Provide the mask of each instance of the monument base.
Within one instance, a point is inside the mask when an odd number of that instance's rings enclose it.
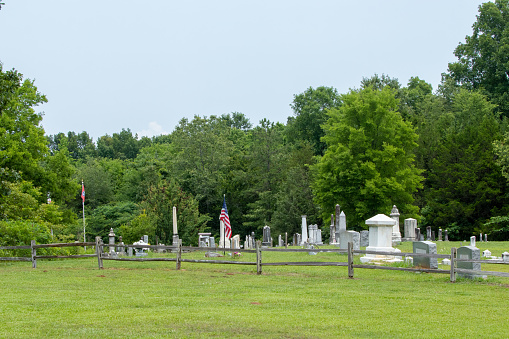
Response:
[[[403,261],[400,256],[383,255],[371,254],[366,254],[365,256],[360,258],[361,263],[378,262],[401,262]],[[373,247],[369,246],[365,249],[368,251],[387,252],[401,253],[401,250],[392,248],[393,247]]]

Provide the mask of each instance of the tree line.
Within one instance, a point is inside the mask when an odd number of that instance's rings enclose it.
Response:
[[[507,185],[509,178],[509,135],[507,131],[509,80],[508,54],[509,0],[482,3],[471,35],[454,50],[459,61],[450,63],[437,90],[418,77],[411,77],[405,85],[387,75],[362,78],[359,87],[342,94],[332,87],[309,88],[295,96],[291,105],[294,114],[283,124],[263,119],[256,126],[240,112],[182,119],[171,134],[139,138],[128,129],[93,140],[86,131],[46,135],[41,125],[42,115],[35,112],[35,107],[46,101],[33,82],[15,70],[3,70],[0,63],[0,223],[1,245],[14,245],[32,238],[62,241],[82,239],[81,201],[81,180],[85,183],[86,236],[90,241],[96,236],[106,237],[111,227],[130,244],[147,233],[151,242],[170,243],[172,235],[172,207],[177,206],[179,234],[185,243],[196,244],[199,232],[209,231],[218,236],[218,219],[225,194],[234,234],[262,233],[263,226],[270,224],[273,234],[300,233],[301,215],[305,214],[309,223],[328,226],[336,203],[346,212],[349,229],[363,229],[365,219],[379,213],[388,214],[395,203],[403,216],[419,219],[420,226],[447,229],[451,239],[463,239],[478,232],[489,233],[492,239],[508,240],[509,234],[509,210]],[[322,227],[325,236],[329,227]]]

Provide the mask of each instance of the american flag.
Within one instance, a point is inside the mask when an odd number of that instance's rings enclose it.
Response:
[[[230,223],[229,216],[227,211],[226,202],[224,198],[223,205],[219,219],[223,221],[225,226],[225,238],[230,239],[231,237],[232,232]]]
[[[85,190],[83,182],[82,183],[82,190],[81,197],[83,201],[84,204],[85,198]]]

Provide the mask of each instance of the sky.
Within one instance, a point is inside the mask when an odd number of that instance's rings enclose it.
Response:
[[[487,1],[465,0],[435,0],[419,1],[397,0],[315,0],[311,1],[289,0],[254,1],[198,0],[181,1],[159,0],[136,1],[126,0],[82,1],[70,0],[0,0],[4,3],[0,11],[0,60],[5,71],[14,68],[28,78],[34,80],[39,91],[47,96],[49,102],[34,108],[44,114],[42,123],[47,135],[71,131],[78,133],[86,130],[93,139],[129,128],[140,137],[171,133],[183,117],[192,120],[195,115],[204,116],[241,112],[256,126],[261,119],[284,123],[293,112],[290,106],[295,95],[320,86],[335,87],[340,94],[359,87],[363,77],[384,74],[397,79],[405,86],[412,75],[426,81],[436,89],[449,62],[455,62],[454,50],[472,31],[479,5]]]

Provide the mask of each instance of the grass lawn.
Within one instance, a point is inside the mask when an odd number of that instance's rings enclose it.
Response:
[[[355,279],[348,279],[347,267],[301,267],[265,266],[262,275],[256,275],[256,266],[195,264],[182,262],[182,270],[176,271],[174,262],[126,262],[104,261],[104,270],[98,270],[96,259],[68,259],[64,260],[39,260],[35,271],[29,262],[0,263],[2,289],[0,295],[0,338],[78,337],[136,337],[230,338],[253,337],[312,338],[354,337],[369,338],[453,338],[464,337],[507,338],[509,334],[509,278],[489,277],[485,280],[458,279],[456,283],[450,283],[448,275],[379,270],[355,269]],[[307,254],[263,252],[263,261],[346,261],[346,256],[332,253]],[[481,250],[488,249],[496,256],[509,249],[508,242],[476,244]],[[438,253],[450,253],[450,246],[458,247],[466,244],[438,242]],[[508,265],[483,265],[483,270],[509,271]],[[203,251],[182,256],[186,258],[203,258]],[[254,261],[254,254],[243,254],[240,261]],[[404,252],[411,251],[411,243],[404,243],[399,247]]]

